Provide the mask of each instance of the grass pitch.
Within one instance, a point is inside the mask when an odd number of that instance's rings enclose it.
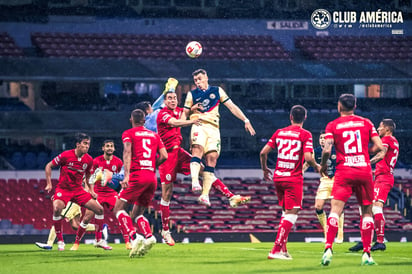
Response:
[[[294,260],[289,261],[277,260],[268,260],[267,255],[272,247],[272,243],[219,243],[209,244],[197,243],[183,244],[179,243],[172,247],[159,243],[144,257],[129,259],[128,253],[123,244],[113,244],[113,251],[107,251],[95,248],[91,245],[82,244],[78,251],[70,251],[71,244],[66,244],[66,250],[62,252],[57,251],[57,244],[52,251],[41,250],[33,244],[5,245],[0,245],[0,273],[56,273],[60,274],[89,273],[162,273],[173,274],[192,273],[196,274],[239,273],[354,273],[368,274],[387,273],[412,273],[412,243],[387,243],[387,251],[371,253],[378,266],[360,266],[361,258],[361,252],[353,253],[346,251],[354,243],[345,243],[338,245],[334,244],[334,255],[331,265],[327,267],[321,267],[320,262],[323,252],[323,244],[317,243],[288,243],[288,249]]]

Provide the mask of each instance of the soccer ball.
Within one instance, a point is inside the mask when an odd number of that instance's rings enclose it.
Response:
[[[194,58],[196,58],[200,56],[202,52],[202,46],[199,42],[195,41],[190,41],[186,46],[186,53],[189,57]]]

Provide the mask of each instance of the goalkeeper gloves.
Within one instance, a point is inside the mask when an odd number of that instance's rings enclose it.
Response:
[[[168,78],[168,80],[166,84],[165,85],[165,91],[164,89],[163,94],[165,94],[167,92],[175,92],[176,88],[178,84],[178,80],[174,78]]]

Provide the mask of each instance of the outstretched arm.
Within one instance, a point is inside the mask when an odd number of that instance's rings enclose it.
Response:
[[[237,105],[233,103],[233,101],[229,99],[229,100],[224,103],[224,104],[231,112],[234,116],[241,120],[245,123],[245,130],[247,131],[253,136],[255,135],[255,131],[251,123],[247,117],[246,117],[242,111]]]
[[[184,115],[183,114],[181,119],[171,118],[167,123],[173,127],[183,127],[188,126],[194,124],[199,124],[200,122],[200,120],[199,119],[193,120],[186,120],[186,116]]]

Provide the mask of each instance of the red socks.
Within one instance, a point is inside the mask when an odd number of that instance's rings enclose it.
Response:
[[[339,217],[337,214],[333,213],[332,212],[329,216],[329,217],[327,220],[327,229],[326,238],[325,249],[332,248],[333,243],[336,235],[338,231],[338,225]]]
[[[145,238],[149,238],[149,237],[153,236],[150,226],[150,225],[147,219],[142,215],[136,217],[136,223],[138,227],[138,230],[143,234]]]
[[[228,188],[220,179],[216,179],[211,186],[220,192],[225,196],[228,198],[230,198],[234,196],[234,195]]]

